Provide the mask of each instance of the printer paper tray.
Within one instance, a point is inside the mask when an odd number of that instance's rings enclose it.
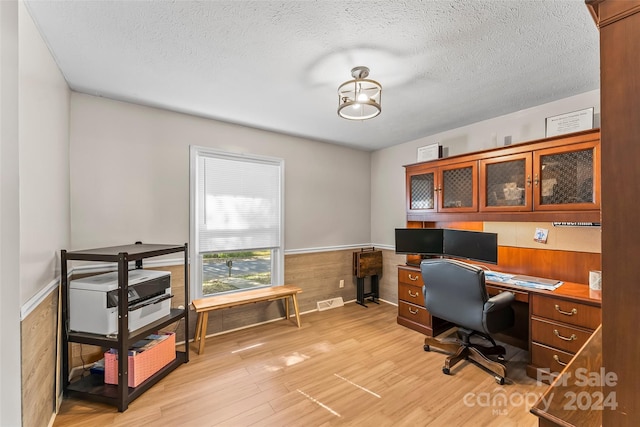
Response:
[[[140,302],[129,306],[127,311],[134,311],[146,306],[158,303],[171,298],[174,296],[170,294],[163,294],[156,297],[151,298]]]

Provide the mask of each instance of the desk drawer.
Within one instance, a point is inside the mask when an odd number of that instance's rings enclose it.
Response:
[[[601,324],[601,311],[600,307],[588,305],[573,301],[539,295],[532,295],[532,315],[594,330]]]
[[[404,283],[399,283],[398,288],[398,299],[404,301],[414,304],[422,306],[424,305],[424,296],[422,290],[422,286],[411,285]]]
[[[552,372],[558,373],[564,369],[565,365],[573,358],[573,354],[540,344],[533,342],[531,348],[531,358],[532,364],[541,369],[548,369]]]
[[[398,307],[398,315],[414,322],[430,327],[431,325],[431,320],[428,311],[424,307],[408,303],[400,300]]]
[[[535,318],[531,318],[531,337],[534,342],[540,343],[566,351],[572,353],[576,353],[583,345],[591,335],[593,331],[568,326],[558,323],[543,319]]]
[[[422,276],[419,271],[402,269],[398,269],[398,279],[399,283],[403,283],[412,284],[420,287],[421,289],[424,284],[422,280]]]
[[[515,300],[525,303],[529,303],[529,294],[526,292],[518,291],[504,288],[491,285],[486,283],[486,289],[489,296],[492,297],[502,292],[509,292],[515,295]]]

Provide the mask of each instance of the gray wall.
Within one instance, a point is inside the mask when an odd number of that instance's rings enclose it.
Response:
[[[60,273],[59,250],[68,246],[70,233],[69,220],[69,120],[70,90],[23,3],[20,3],[20,38],[19,123],[20,145],[19,155],[20,197],[20,277],[21,299],[23,304],[40,290],[54,280]]]
[[[370,241],[370,153],[295,137],[278,134],[167,111],[76,93],[71,96],[71,143],[70,147],[71,193],[71,247],[76,249],[132,242],[136,240],[159,243],[187,243],[189,235],[189,145],[197,145],[240,153],[244,152],[281,158],[285,159],[285,251],[302,250],[366,244]]]
[[[14,1],[2,1],[0,5],[0,172],[2,178],[0,182],[0,337],[2,344],[0,348],[0,419],[0,425],[19,425],[21,421],[20,364],[20,297],[19,276],[19,232],[18,137],[18,3]]]
[[[21,330],[21,324],[37,303],[57,288],[59,277],[59,250],[69,244],[69,108],[70,90],[29,15],[24,3],[16,1],[1,1],[0,6],[0,117],[2,186],[0,192],[0,216],[2,243],[0,252],[1,266],[0,300],[2,317],[0,321],[1,340],[0,375],[0,393],[3,397],[0,407],[0,425],[34,425],[32,414],[34,407],[48,407],[38,424],[48,423],[52,412],[53,375],[48,378],[21,378],[21,372],[30,371],[21,352],[22,344],[38,342],[31,329]],[[55,336],[47,343],[49,354],[38,353],[38,366],[45,372],[55,372]],[[51,385],[42,393],[30,393],[31,400],[20,398],[34,383]],[[55,330],[55,310],[47,319]]]

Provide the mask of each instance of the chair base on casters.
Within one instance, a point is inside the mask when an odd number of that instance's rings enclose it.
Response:
[[[458,333],[460,339],[438,339],[430,337],[426,337],[424,343],[424,351],[430,351],[430,345],[452,354],[445,359],[445,363],[442,369],[444,374],[450,374],[450,369],[461,360],[470,360],[483,367],[487,370],[494,374],[494,378],[498,384],[503,385],[507,376],[506,367],[501,363],[491,360],[486,356],[493,355],[497,355],[499,360],[503,360],[506,353],[505,347],[496,344],[494,340],[488,336],[483,337],[491,341],[493,345],[489,347],[471,343],[468,338],[475,333],[473,331],[459,330]]]

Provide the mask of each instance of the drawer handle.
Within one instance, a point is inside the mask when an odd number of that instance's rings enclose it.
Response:
[[[415,281],[419,280],[419,276],[414,276],[416,277],[412,276],[409,272],[408,276],[409,280],[414,281]]]
[[[409,296],[414,297],[412,298],[417,298],[419,294],[418,293],[417,291],[415,294],[411,292],[413,291],[409,290],[408,289]]]
[[[566,341],[570,341],[577,340],[577,336],[575,334],[571,334],[571,336],[569,337],[565,337],[561,335],[557,329],[554,329],[554,334],[559,338]]]
[[[558,356],[559,355],[554,355],[553,358],[558,364],[562,366],[566,366],[568,364],[561,361],[560,360]]]
[[[560,306],[556,304],[555,307],[556,311],[564,315],[571,316],[577,314],[577,310],[578,309],[574,308],[569,312],[564,311],[560,309]]]
[[[414,315],[418,314],[419,310],[417,309],[416,308],[415,313],[409,306],[409,312]]]

